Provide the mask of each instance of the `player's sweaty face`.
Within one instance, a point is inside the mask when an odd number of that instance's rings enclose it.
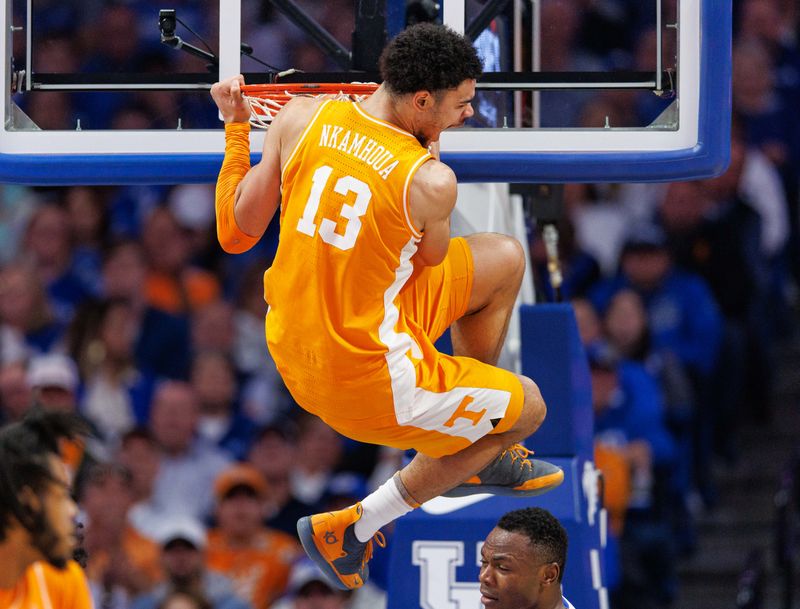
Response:
[[[456,89],[447,91],[441,101],[441,111],[445,119],[445,125],[443,129],[462,126],[466,120],[473,116],[474,112],[471,103],[475,95],[475,89],[476,81],[471,79],[462,82]]]
[[[447,90],[435,96],[435,103],[431,114],[430,127],[425,134],[426,145],[439,139],[441,132],[447,129],[462,126],[474,113],[471,103],[475,94],[475,80],[471,79],[463,81],[457,88]]]

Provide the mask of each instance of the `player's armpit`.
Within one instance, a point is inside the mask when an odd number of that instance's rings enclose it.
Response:
[[[451,169],[442,163],[434,160],[424,164],[415,175],[409,190],[409,206],[412,219],[423,235],[415,257],[415,263],[427,266],[435,266],[442,262],[447,253],[450,240],[450,217],[457,198],[457,184],[455,175]]]

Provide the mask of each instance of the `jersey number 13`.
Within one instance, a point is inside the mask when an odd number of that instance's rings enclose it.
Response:
[[[343,234],[336,233],[337,223],[327,218],[323,218],[319,227],[319,236],[327,243],[342,250],[349,250],[354,246],[362,225],[360,218],[365,214],[372,196],[372,192],[366,183],[352,176],[347,175],[336,180],[333,189],[335,193],[344,196],[351,192],[355,193],[356,197],[353,204],[343,204],[340,215],[348,221]],[[317,227],[315,220],[321,197],[330,180],[333,168],[324,164],[315,170],[312,179],[312,187],[302,215],[297,225],[297,230],[304,234],[314,237]]]

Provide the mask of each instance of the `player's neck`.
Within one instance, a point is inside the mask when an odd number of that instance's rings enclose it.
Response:
[[[12,528],[7,534],[5,540],[0,543],[0,589],[9,589],[14,587],[27,568],[34,562],[40,558],[38,551],[31,547],[28,536],[20,528]]]
[[[382,85],[376,92],[360,104],[364,111],[374,117],[389,123],[413,134],[413,125],[403,113],[400,109],[400,105],[389,93]]]
[[[540,609],[564,609],[564,606],[560,587],[553,589],[553,593],[547,592],[543,593],[539,600],[537,607]]]

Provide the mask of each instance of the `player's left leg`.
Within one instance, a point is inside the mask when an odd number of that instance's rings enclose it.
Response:
[[[474,358],[489,364],[496,364],[504,342],[525,269],[525,257],[523,248],[516,239],[498,233],[478,233],[465,237],[472,263],[472,281],[465,313],[450,326],[454,354]]]
[[[346,589],[359,588],[368,577],[368,562],[373,552],[373,536],[382,545],[381,527],[404,515],[422,503],[458,486],[463,494],[491,492],[523,496],[537,495],[557,487],[563,480],[563,472],[557,467],[544,461],[528,459],[525,448],[508,448],[534,432],[541,424],[545,415],[545,406],[537,387],[531,380],[471,359],[448,357],[438,366],[441,376],[460,379],[465,383],[444,392],[417,389],[419,416],[383,430],[381,435],[342,428],[342,432],[353,437],[403,447],[412,446],[431,454],[418,453],[408,465],[361,502],[343,510],[306,517],[298,521],[298,534],[306,552],[328,576],[332,583]],[[491,386],[477,386],[474,381],[482,381]],[[428,387],[437,388],[438,377]],[[478,396],[473,401],[465,391]]]
[[[530,496],[558,486],[564,478],[560,469],[546,462],[527,459],[527,449],[515,444],[534,432],[544,419],[545,407],[535,382],[494,367],[503,343],[525,266],[521,245],[504,235],[484,234],[452,240],[446,261],[437,267],[426,267],[400,295],[398,307],[425,332],[418,340],[435,340],[454,322],[452,335],[455,352],[473,359],[440,355],[416,365],[416,384],[412,377],[409,393],[396,393],[409,384],[402,381],[392,388],[397,418],[394,425],[381,428],[377,434],[365,429],[338,428],[344,435],[370,442],[402,447],[413,447],[421,451],[408,466],[363,501],[347,509],[300,519],[297,529],[305,550],[335,584],[346,589],[360,587],[368,575],[367,563],[372,552],[372,538],[382,526],[402,516],[422,502],[458,487],[453,494],[492,492]]]

